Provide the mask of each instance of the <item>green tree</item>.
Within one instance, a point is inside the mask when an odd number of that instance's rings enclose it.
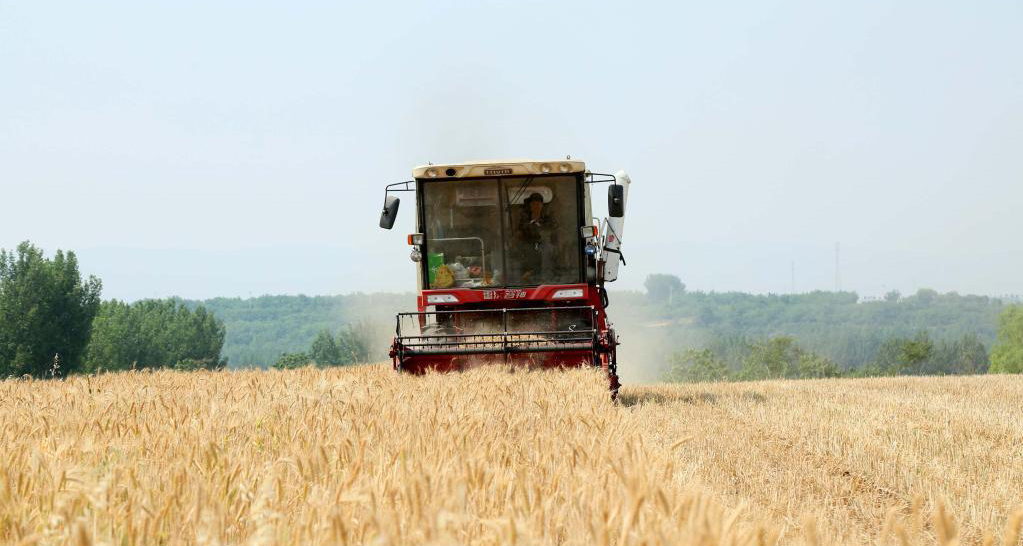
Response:
[[[998,344],[991,350],[991,358],[990,373],[1023,373],[1023,305],[1013,305],[1006,308],[999,317]]]
[[[336,366],[368,362],[372,351],[373,329],[369,321],[363,320],[357,322],[344,325],[335,336],[325,329],[320,330],[307,353],[297,353],[307,356],[311,361],[320,366]]]
[[[350,323],[341,328],[337,336],[337,343],[340,359],[343,364],[358,363],[365,363],[369,361],[374,337],[372,324],[364,319],[355,323]]]
[[[661,303],[667,303],[674,298],[680,296],[684,293],[686,286],[677,276],[668,274],[651,274],[647,276],[644,284],[648,297],[653,301]]]
[[[934,349],[934,344],[926,331],[920,331],[912,338],[892,338],[885,341],[879,349],[876,361],[877,368],[885,375],[919,375],[924,372],[926,363],[932,356]]]
[[[988,372],[989,358],[986,348],[977,335],[970,333],[951,341],[944,340],[935,345],[933,353],[923,367],[923,374],[942,375],[980,374]]]
[[[321,330],[313,342],[309,353],[309,357],[320,366],[330,365],[340,365],[346,363],[343,359],[341,351],[333,335],[328,330]]]
[[[62,375],[76,370],[82,363],[82,356],[90,337],[92,322],[100,303],[101,282],[92,276],[82,281],[75,253],[57,250],[52,260],[46,258],[40,250],[26,241],[20,244],[15,252],[0,251],[0,376],[29,374],[38,377],[49,375]],[[59,370],[54,366],[55,358],[61,363]]]
[[[767,339],[759,340],[752,345],[752,350],[743,367],[743,376],[748,379],[756,379],[794,377],[798,377],[800,368],[799,364],[803,351],[796,343],[793,337],[779,336]]]
[[[104,302],[94,321],[84,371],[172,367],[179,369],[213,369],[223,367],[227,362],[220,356],[226,333],[223,323],[201,306],[191,310],[178,299],[144,300],[129,304],[114,300]]]
[[[669,369],[665,376],[665,381],[680,382],[702,382],[727,380],[731,373],[725,362],[718,357],[709,349],[687,349],[681,353],[678,353],[672,356]]]
[[[920,288],[912,298],[916,300],[916,302],[922,305],[930,305],[936,302],[940,296],[939,296],[938,292],[932,289],[924,288]]]
[[[931,356],[934,348],[933,342],[925,331],[921,331],[910,340],[906,340],[902,345],[901,362],[903,374],[920,375],[924,364]]]
[[[276,369],[297,369],[311,364],[311,358],[307,353],[301,352],[299,353],[284,353],[281,355],[273,366]]]
[[[843,374],[841,370],[834,362],[827,358],[811,352],[802,351],[799,355],[797,363],[798,369],[797,377],[802,378],[820,378],[839,377]]]

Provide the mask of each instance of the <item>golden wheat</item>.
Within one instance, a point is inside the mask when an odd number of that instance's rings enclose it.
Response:
[[[605,381],[597,372],[525,372],[491,368],[450,375],[400,376],[381,365],[355,368],[257,372],[121,373],[54,381],[0,381],[0,542],[18,544],[601,544],[1000,544],[1018,546],[1023,512],[1014,511],[1023,501],[1023,378],[1003,376],[959,378],[842,380],[639,387],[625,389],[617,406],[608,401]]]

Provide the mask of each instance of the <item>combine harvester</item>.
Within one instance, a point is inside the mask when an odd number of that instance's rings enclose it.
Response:
[[[400,204],[393,192],[415,192],[417,233],[408,235],[412,261],[417,264],[418,312],[398,313],[395,338],[390,352],[395,370],[419,374],[427,370],[454,371],[482,364],[501,363],[544,368],[594,366],[607,372],[613,399],[619,388],[616,357],[617,337],[605,311],[609,303],[604,283],[617,280],[619,265],[625,263],[620,250],[630,178],[621,170],[616,175],[590,173],[583,162],[569,160],[548,162],[520,161],[427,165],[413,169],[414,180],[387,185],[379,227],[392,229]],[[608,218],[601,222],[591,213],[591,186],[608,183]]]

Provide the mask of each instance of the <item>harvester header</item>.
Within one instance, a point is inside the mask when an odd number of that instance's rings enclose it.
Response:
[[[418,311],[398,314],[391,354],[395,369],[418,374],[428,369],[448,371],[486,363],[504,363],[544,367],[598,366],[607,371],[613,394],[618,388],[616,353],[618,339],[606,314],[608,299],[604,284],[617,279],[619,264],[623,265],[621,243],[630,177],[621,171],[613,175],[588,172],[584,163],[568,159],[559,161],[494,161],[427,165],[413,168],[413,179],[387,185],[380,226],[390,230],[396,218],[400,201],[395,192],[413,192],[417,231],[407,236],[417,273]],[[608,217],[602,221],[592,216],[591,186],[608,184]]]

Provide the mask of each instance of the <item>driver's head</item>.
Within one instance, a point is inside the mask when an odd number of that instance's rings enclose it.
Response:
[[[541,212],[543,207],[543,196],[539,193],[532,193],[525,201],[529,211],[532,213],[536,214]]]

